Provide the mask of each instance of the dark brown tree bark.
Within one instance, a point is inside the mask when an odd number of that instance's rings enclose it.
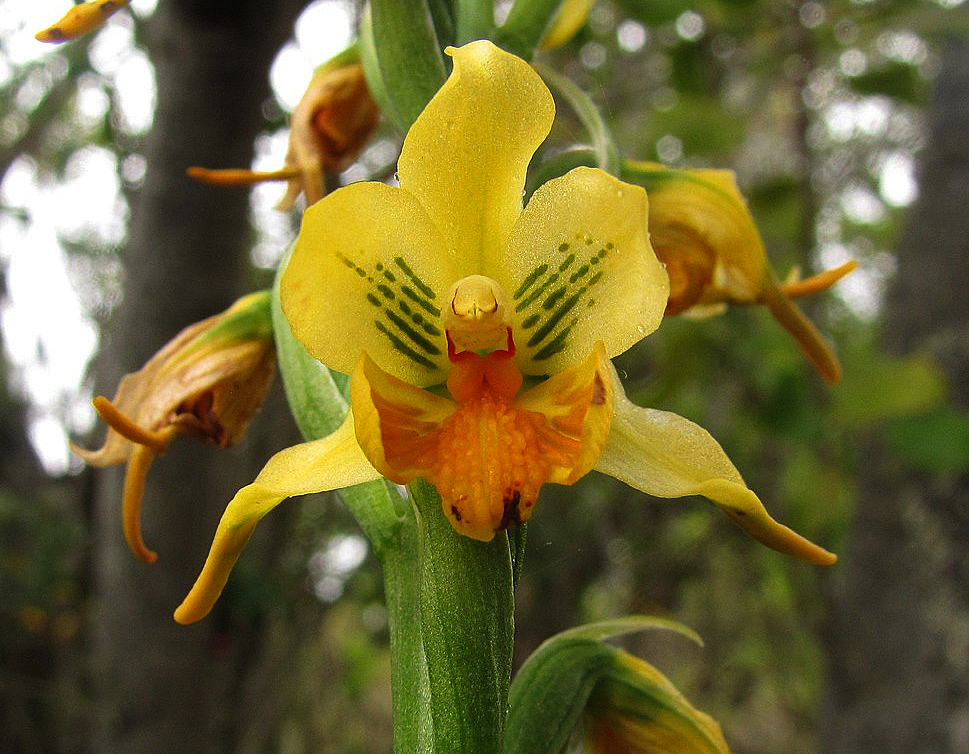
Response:
[[[124,300],[106,332],[101,367],[101,390],[111,396],[121,374],[137,368],[183,327],[221,310],[250,288],[248,264],[248,194],[240,190],[221,190],[192,183],[184,174],[189,165],[244,166],[251,161],[253,140],[262,127],[261,105],[269,95],[268,64],[290,32],[303,0],[259,1],[163,0],[150,24],[148,48],[156,73],[158,96],[154,125],[144,147],[148,168],[144,186],[136,196],[125,260]],[[222,453],[188,440],[176,440],[169,454],[156,462],[149,475],[143,517],[146,542],[160,554],[153,567],[139,562],[125,548],[120,529],[121,468],[99,474],[96,501],[95,595],[92,620],[92,682],[95,705],[89,748],[99,754],[136,754],[228,752],[234,749],[237,720],[245,720],[247,711],[232,709],[245,664],[256,654],[255,633],[216,618],[188,628],[175,624],[171,614],[199,572],[224,504],[253,474],[246,446]]]
[[[927,474],[903,467],[876,439],[870,447],[850,545],[845,555],[833,600],[834,618],[830,636],[831,681],[823,750],[829,754],[963,754],[969,750],[969,484],[969,474]],[[910,215],[898,252],[898,274],[886,310],[885,345],[895,353],[932,352],[948,378],[954,404],[969,408],[969,210],[969,47],[960,42],[947,48],[931,105],[929,141],[922,157],[919,198]]]

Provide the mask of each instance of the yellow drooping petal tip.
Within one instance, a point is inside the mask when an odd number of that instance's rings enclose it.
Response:
[[[256,516],[246,520],[226,520],[234,517],[226,515],[220,524],[208,556],[201,572],[192,588],[181,604],[175,611],[173,616],[176,622],[186,625],[199,621],[208,615],[221,594],[236,562],[262,516]],[[244,488],[236,495],[236,500],[246,495],[248,488]]]
[[[817,545],[771,517],[755,494],[743,485],[722,479],[713,479],[701,485],[696,492],[710,499],[750,537],[775,550],[798,558],[814,565],[832,565],[838,561],[837,555]]]
[[[131,1],[129,0],[91,0],[93,1],[75,5],[67,11],[63,17],[54,24],[36,33],[35,37],[38,41],[57,44],[76,39],[97,29],[111,16]]]

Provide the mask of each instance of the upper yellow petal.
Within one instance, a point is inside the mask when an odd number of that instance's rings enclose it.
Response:
[[[497,280],[509,295],[516,322],[514,327],[519,368],[527,374],[552,374],[583,361],[598,341],[603,340],[608,358],[618,355],[659,327],[669,292],[668,276],[653,251],[647,233],[647,198],[643,188],[619,181],[602,170],[579,167],[560,178],[549,181],[535,192],[513,229],[509,244],[484,272]]]
[[[397,169],[401,186],[414,194],[437,224],[449,248],[456,254],[460,277],[482,271],[481,261],[504,249],[509,233],[520,211],[526,170],[529,160],[549,132],[554,116],[554,103],[546,86],[527,63],[483,40],[447,50],[454,60],[453,72],[410,129],[405,140]]]
[[[719,444],[701,427],[675,414],[636,406],[625,397],[617,375],[613,372],[618,396],[616,412],[609,438],[595,468],[651,495],[670,498],[697,494],[709,498],[750,536],[772,548],[818,565],[830,565],[838,559],[835,555],[818,546],[771,518],[757,496],[750,490]]]
[[[381,476],[368,462],[355,439],[352,412],[338,430],[326,438],[285,449],[273,456],[253,482],[239,491],[227,507],[220,522],[211,548],[202,571],[187,597],[175,612],[175,620],[184,624],[195,622],[206,616],[223,590],[230,572],[261,518],[288,497],[342,488],[377,479]]]
[[[413,384],[426,385],[442,382],[447,372],[446,342],[441,317],[445,297],[456,276],[451,255],[433,222],[410,192],[378,183],[358,183],[339,189],[306,210],[294,251],[282,278],[280,291],[282,307],[294,334],[310,354],[334,370],[350,374],[362,353],[367,352],[383,369]]]

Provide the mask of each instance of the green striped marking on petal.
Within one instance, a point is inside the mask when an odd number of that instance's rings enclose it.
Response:
[[[552,259],[539,265],[527,274],[513,294],[514,308],[519,317],[525,347],[533,351],[531,358],[540,362],[564,350],[569,333],[578,321],[581,311],[595,306],[596,301],[589,292],[602,280],[604,272],[601,264],[615,248],[613,242],[594,238],[591,234],[576,233],[574,238],[561,242]]]
[[[389,340],[394,349],[415,363],[430,370],[438,368],[432,357],[441,356],[444,333],[440,317],[440,309],[435,305],[436,293],[414,271],[403,257],[394,257],[389,266],[377,261],[369,270],[348,257],[338,253],[338,259],[369,285],[365,293],[366,299],[372,306],[375,312],[374,327]]]

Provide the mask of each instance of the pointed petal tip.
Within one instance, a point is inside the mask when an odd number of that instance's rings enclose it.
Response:
[[[838,560],[836,555],[821,547],[771,517],[755,493],[744,486],[727,480],[711,480],[698,488],[697,492],[711,500],[750,537],[779,552],[796,557],[814,565],[832,565]]]
[[[766,282],[763,293],[765,303],[775,318],[788,332],[794,339],[805,357],[828,384],[833,385],[838,383],[841,377],[841,368],[837,358],[827,341],[776,281],[771,276]]]

